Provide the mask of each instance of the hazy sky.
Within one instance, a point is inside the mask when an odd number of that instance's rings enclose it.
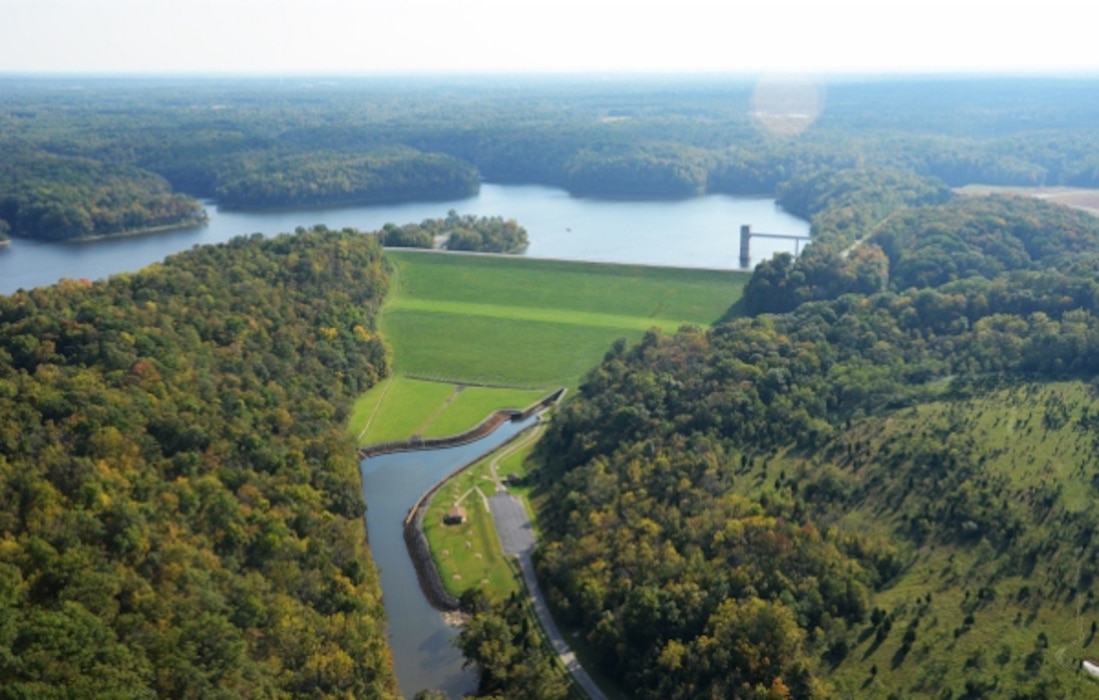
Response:
[[[997,71],[1002,72],[1099,72],[1095,33],[1099,10],[1091,0],[1012,2],[1008,0],[859,0],[855,2],[703,0],[0,0],[0,72],[106,72],[329,73],[586,71],[873,72]]]

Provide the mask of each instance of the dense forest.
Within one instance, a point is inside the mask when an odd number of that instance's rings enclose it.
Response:
[[[195,225],[205,221],[206,215],[201,206],[189,197],[171,193],[169,184],[164,178],[131,166],[101,163],[87,158],[58,156],[41,152],[27,153],[6,153],[0,161],[0,235],[62,240],[143,231],[153,228]]]
[[[1033,628],[1023,644],[1011,636],[1044,609],[1086,629],[1078,594],[1091,601],[1099,551],[1092,540],[1099,513],[1094,497],[1072,497],[1074,481],[1088,494],[1094,486],[1093,391],[1069,389],[1070,400],[1040,387],[1055,380],[1090,380],[1099,370],[1099,218],[1022,198],[947,199],[934,183],[895,178],[893,192],[883,191],[881,176],[830,172],[787,185],[785,193],[811,214],[818,238],[796,262],[785,255],[756,269],[745,299],[758,313],[774,302],[785,313],[742,317],[708,331],[687,327],[669,338],[653,332],[631,349],[619,343],[586,379],[578,397],[563,408],[542,444],[543,523],[552,540],[540,549],[540,568],[565,624],[583,630],[601,665],[637,698],[906,696],[1042,698],[1099,695],[1072,662],[1047,663],[1049,638],[1060,625]],[[988,447],[992,429],[974,430],[979,411],[962,407],[1006,388],[1017,408],[1007,413],[997,398],[988,411],[996,425],[1009,420],[1029,430],[1011,446]],[[938,556],[949,571],[972,559],[971,569],[930,584],[908,578],[920,561]],[[964,635],[981,626],[1000,639],[996,664]],[[856,684],[849,677],[883,645],[898,645],[889,666],[874,664]],[[1046,454],[1046,473],[1062,473],[1060,485],[1010,454]],[[910,653],[935,672],[911,682],[905,664]],[[916,598],[893,608],[880,605],[901,583]],[[1070,451],[1046,443],[1071,439],[1052,432],[1063,427],[1078,445]],[[874,276],[853,274],[867,260],[874,261]],[[926,418],[944,400],[941,425]],[[1035,419],[1048,433],[1032,434]]]
[[[95,235],[190,221],[199,209],[193,197],[212,198],[225,207],[258,208],[461,198],[476,193],[481,181],[553,184],[581,196],[682,197],[703,193],[772,194],[794,177],[852,168],[889,169],[937,179],[952,187],[969,183],[1095,186],[1099,183],[1099,140],[1092,127],[1099,115],[1099,94],[1090,80],[979,80],[835,81],[816,86],[823,98],[819,117],[799,133],[773,128],[782,117],[756,102],[752,81],[718,77],[626,79],[596,83],[582,79],[407,79],[151,81],[136,79],[0,79],[0,231],[36,238]],[[40,187],[43,170],[64,187]]]
[[[393,247],[428,248],[442,247],[448,250],[499,253],[519,253],[530,244],[526,230],[513,219],[505,220],[501,217],[480,217],[472,215],[461,216],[452,208],[445,219],[428,219],[416,224],[397,225],[389,222],[378,232],[383,245]]]
[[[70,281],[0,299],[0,698],[94,697],[396,697],[379,590],[365,541],[361,489],[354,449],[340,430],[352,399],[388,371],[387,351],[373,327],[388,282],[376,237],[349,232],[316,231],[266,240],[256,236],[180,254],[140,272],[93,283]]]

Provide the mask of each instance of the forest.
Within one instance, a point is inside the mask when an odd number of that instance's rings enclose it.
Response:
[[[453,208],[445,219],[428,219],[416,224],[399,225],[392,223],[385,224],[378,234],[383,245],[388,247],[435,248],[438,241],[446,250],[477,252],[504,253],[519,253],[529,245],[528,232],[513,219],[505,220],[501,217],[481,217],[473,215],[460,216]]]
[[[684,197],[702,193],[773,194],[791,180],[820,170],[887,169],[938,179],[950,187],[968,184],[1096,186],[1099,182],[1099,139],[1091,128],[1099,114],[1094,81],[1028,79],[867,81],[837,80],[820,84],[824,109],[804,133],[788,134],[772,129],[767,114],[754,106],[752,81],[716,76],[594,82],[579,78],[346,79],[324,83],[308,80],[164,80],[109,78],[0,78],[0,234],[53,238],[91,236],[193,222],[202,210],[195,198],[210,199],[227,208],[273,208],[462,198],[477,193],[480,182],[553,184],[579,196]],[[809,203],[789,201],[792,212]]]
[[[827,172],[787,186],[784,195],[805,203],[818,238],[796,262],[785,255],[758,267],[744,297],[753,313],[707,330],[684,328],[672,337],[653,332],[635,347],[615,346],[588,376],[541,443],[542,521],[552,540],[540,549],[540,568],[565,624],[582,629],[601,666],[617,678],[628,695],[641,698],[910,696],[1043,698],[1099,695],[1075,663],[1046,664],[1049,628],[1041,626],[1037,650],[1007,634],[1043,607],[1086,628],[1077,594],[1090,600],[1099,554],[1091,535],[1099,522],[1090,431],[1099,359],[1099,218],[1026,198],[948,198],[932,184],[896,177],[893,192],[883,191],[881,176]],[[983,413],[962,409],[998,391],[1011,393],[1030,436],[1035,412],[1047,432],[986,449],[992,437],[974,427]],[[998,666],[967,653],[937,653],[935,643],[915,644],[928,634],[959,650],[981,622],[1001,638]],[[908,575],[936,552],[950,552],[947,570],[971,560],[967,573],[918,586]],[[1030,477],[1010,453],[1043,452],[1063,483]],[[878,650],[903,636],[888,667],[875,663],[857,684],[850,680]],[[944,401],[942,425],[889,428],[917,410],[926,422]],[[910,653],[938,675],[912,681],[904,665]],[[901,584],[920,598],[891,609],[881,603]],[[999,606],[1010,612],[980,614],[1006,586],[1021,593]],[[920,627],[945,615],[954,636]],[[1041,387],[1069,381],[1068,399]],[[1009,418],[1001,404],[988,410],[996,425]],[[839,178],[852,186],[841,195],[827,193]],[[836,252],[855,238],[863,241],[849,256]],[[1079,655],[1091,639],[1066,645]],[[1076,480],[1088,497],[1070,498]],[[1051,447],[1053,436],[1078,447]],[[876,274],[857,274],[871,261]],[[838,220],[863,222],[847,230]]]
[[[182,253],[146,270],[95,283],[72,281],[0,298],[0,678],[0,697],[234,698],[239,697],[396,697],[377,576],[367,548],[357,459],[341,427],[354,398],[388,372],[387,349],[375,331],[374,319],[388,282],[377,238],[351,232],[314,231],[266,240],[256,236]]]

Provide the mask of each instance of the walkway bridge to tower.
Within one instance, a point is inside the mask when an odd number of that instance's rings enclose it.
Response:
[[[807,235],[762,233],[758,232],[752,232],[749,224],[743,224],[740,230],[740,268],[748,268],[751,262],[750,247],[750,242],[752,238],[761,238],[787,240],[791,240],[795,242],[795,257],[800,254],[800,246],[802,242],[807,242],[812,239]]]

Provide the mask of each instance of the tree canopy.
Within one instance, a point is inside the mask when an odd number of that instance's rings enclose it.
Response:
[[[352,398],[388,371],[387,350],[375,331],[374,318],[388,281],[375,238],[348,232],[317,231],[265,240],[255,236],[183,253],[146,270],[95,283],[73,280],[0,299],[0,655],[1,697],[209,697],[396,696],[377,578],[366,547],[357,459],[341,428]]]

